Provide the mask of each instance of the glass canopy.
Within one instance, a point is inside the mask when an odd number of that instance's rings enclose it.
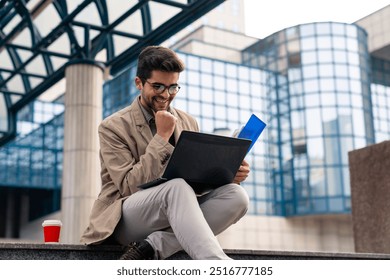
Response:
[[[135,59],[142,48],[147,45],[158,45],[223,2],[225,0],[110,0],[0,0],[0,147],[15,136],[16,126],[15,118],[17,111],[40,95],[64,77],[66,63],[81,60],[88,60],[105,64],[112,76],[119,72]]]

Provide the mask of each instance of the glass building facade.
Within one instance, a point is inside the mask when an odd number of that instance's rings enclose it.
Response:
[[[367,33],[356,25],[329,22],[305,24],[285,29],[259,41],[242,51],[242,64],[237,64],[183,53],[179,53],[186,65],[186,71],[180,75],[181,92],[175,98],[173,105],[192,114],[198,121],[202,132],[211,133],[231,133],[245,123],[253,112],[267,123],[267,127],[247,157],[251,170],[250,177],[243,184],[251,199],[249,214],[257,215],[299,216],[303,215],[349,213],[351,209],[348,163],[348,152],[387,139],[390,133],[390,91],[389,62],[371,57],[367,48]],[[18,127],[25,127],[15,141],[0,148],[0,187],[19,187],[57,190],[46,212],[59,209],[59,192],[61,187],[63,126],[63,107],[62,102],[45,104],[36,101],[18,116]],[[131,103],[138,94],[133,82],[137,64],[131,63],[129,68],[103,85],[103,118]],[[39,114],[40,110],[49,113],[43,117]]]
[[[364,147],[375,142],[370,85],[371,74],[370,57],[367,46],[367,33],[355,24],[330,23],[314,23],[291,27],[274,34],[243,51],[244,64],[276,72],[276,81],[266,85],[268,91],[270,123],[269,130],[270,151],[269,155],[272,160],[272,173],[271,177],[275,191],[275,213],[287,216],[294,215],[321,213],[350,212],[350,189],[348,165],[348,151]]]

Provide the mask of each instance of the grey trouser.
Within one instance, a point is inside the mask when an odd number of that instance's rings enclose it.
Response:
[[[189,185],[183,179],[174,179],[155,187],[136,192],[124,201],[122,208],[122,218],[115,230],[114,235],[118,242],[125,245],[138,240],[145,239],[154,247],[158,259],[164,259],[178,251],[184,249],[192,259],[229,259],[222,249],[215,236],[223,231],[243,217],[248,210],[249,198],[243,187],[233,183],[221,187],[201,196],[197,196]]]

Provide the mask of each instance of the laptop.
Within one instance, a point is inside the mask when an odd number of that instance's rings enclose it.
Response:
[[[175,178],[183,178],[188,184],[192,186],[196,193],[200,194],[211,190],[232,182],[251,144],[251,140],[204,133],[183,130],[177,142],[174,150],[170,158],[162,177],[142,185],[137,188],[146,189],[155,186]]]

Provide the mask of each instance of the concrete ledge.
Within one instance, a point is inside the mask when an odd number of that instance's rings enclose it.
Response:
[[[13,260],[117,260],[125,248],[121,246],[110,246],[106,245],[102,246],[69,245],[65,244],[42,244],[20,243],[0,243],[0,260],[12,259]],[[311,252],[289,251],[247,250],[224,250],[228,255],[234,259],[241,260],[338,260],[347,259],[351,260],[355,259],[368,260],[390,260],[390,254],[351,253]],[[190,260],[189,256],[184,252],[180,252],[170,257],[171,260]]]

